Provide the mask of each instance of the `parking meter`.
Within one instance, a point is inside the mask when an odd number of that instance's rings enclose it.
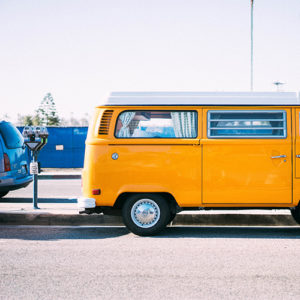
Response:
[[[30,172],[33,176],[33,205],[34,209],[38,209],[37,200],[38,202],[38,179],[39,167],[37,159],[39,152],[47,143],[48,135],[49,135],[46,127],[40,126],[25,126],[23,130],[22,134],[24,138],[24,142],[25,144],[31,152],[33,159],[30,164]]]

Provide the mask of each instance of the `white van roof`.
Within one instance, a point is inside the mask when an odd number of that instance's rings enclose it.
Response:
[[[298,94],[295,92],[112,92],[108,98],[101,104],[107,106],[115,106],[152,105],[300,105],[300,100]]]

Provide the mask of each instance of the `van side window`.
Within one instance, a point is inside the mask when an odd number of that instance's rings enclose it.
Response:
[[[197,112],[193,111],[167,111],[163,110],[161,111],[126,111],[121,113],[118,118],[116,126],[115,135],[118,138],[197,138]]]
[[[286,123],[286,112],[274,110],[270,111],[250,111],[244,110],[242,111],[208,111],[208,137],[211,138],[285,138],[287,134]]]

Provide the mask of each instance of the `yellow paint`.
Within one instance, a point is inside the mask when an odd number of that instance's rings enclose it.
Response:
[[[135,107],[110,107],[98,107],[95,112],[95,116],[90,126],[86,143],[85,163],[83,173],[83,196],[95,198],[97,206],[113,206],[119,195],[125,192],[166,192],[172,194],[180,207],[252,207],[288,207],[297,205],[300,197],[300,158],[295,159],[295,152],[300,154],[299,115],[300,111],[294,107],[228,107],[192,107],[193,110],[198,112],[198,137],[193,139],[117,139],[114,135],[117,117],[123,110],[191,110],[191,107],[177,106]],[[242,110],[285,110],[287,119],[287,138],[281,139],[215,139],[207,137],[207,110]],[[105,136],[98,136],[98,130],[102,113],[106,109],[114,110],[110,125],[109,134]],[[92,195],[92,190],[100,188],[102,193],[98,196]],[[112,153],[118,153],[119,157],[116,161],[112,159]],[[286,155],[286,158],[272,159],[271,156]]]

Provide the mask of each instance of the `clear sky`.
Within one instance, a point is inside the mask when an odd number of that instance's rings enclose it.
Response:
[[[0,87],[1,115],[6,113],[15,119],[18,113],[27,114],[33,113],[46,93],[51,92],[56,103],[59,114],[68,117],[72,111],[77,116],[92,112],[94,106],[110,91],[248,91],[250,87],[250,0],[0,0]],[[286,91],[300,91],[300,0],[254,0],[254,91],[276,91],[273,82],[278,80],[286,83],[282,89]]]

